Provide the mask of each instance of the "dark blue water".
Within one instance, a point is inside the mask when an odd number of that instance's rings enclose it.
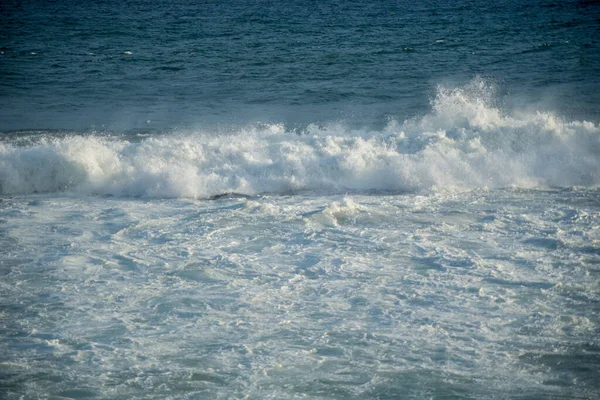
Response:
[[[242,125],[255,121],[285,123],[287,127],[334,121],[370,126],[382,126],[389,118],[404,119],[425,113],[438,85],[461,85],[478,75],[498,88],[497,100],[506,108],[532,108],[553,111],[568,118],[597,121],[600,86],[600,6],[595,1],[515,0],[499,2],[403,1],[179,1],[26,1],[4,0],[0,5],[0,131],[40,129],[95,130],[160,130],[181,126]]]

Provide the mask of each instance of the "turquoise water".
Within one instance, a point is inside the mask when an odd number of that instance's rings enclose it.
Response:
[[[186,2],[112,1],[5,1],[0,4],[0,399],[336,399],[459,398],[480,399],[597,398],[600,394],[600,136],[598,101],[600,90],[600,7],[592,1],[485,2],[323,1]]]

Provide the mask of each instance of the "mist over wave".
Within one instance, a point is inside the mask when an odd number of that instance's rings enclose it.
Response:
[[[71,135],[56,137],[45,136],[25,146],[8,141],[0,144],[0,195],[54,192],[124,196],[206,198],[224,193],[257,194],[268,193],[279,194],[302,191],[369,191],[418,192],[439,189],[456,188],[460,189],[509,187],[596,186],[600,184],[600,126],[588,121],[567,121],[549,112],[507,112],[496,106],[493,87],[477,77],[467,85],[456,88],[439,88],[429,113],[403,122],[392,120],[384,129],[377,131],[349,129],[339,122],[324,126],[309,125],[302,133],[290,132],[279,124],[253,125],[228,134],[184,131],[132,141],[115,137]]]

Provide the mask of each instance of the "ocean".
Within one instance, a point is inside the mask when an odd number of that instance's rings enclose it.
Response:
[[[600,391],[600,4],[586,0],[427,1],[357,0],[151,1],[145,0],[63,1],[5,0],[0,3],[0,399],[596,399]]]

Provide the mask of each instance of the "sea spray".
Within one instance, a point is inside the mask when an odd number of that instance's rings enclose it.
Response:
[[[568,121],[550,112],[507,112],[493,105],[494,97],[485,82],[478,78],[465,86],[451,89],[439,87],[430,112],[421,117],[401,122],[393,120],[381,131],[349,129],[340,123],[321,126],[311,125],[301,134],[287,131],[282,124],[255,124],[228,134],[183,131],[132,141],[101,136],[72,134],[19,146],[8,143],[0,144],[0,191],[2,195],[54,192],[123,196],[207,198],[225,193],[236,193],[248,195],[293,193],[300,191],[327,192],[361,191],[420,192],[436,189],[457,189],[514,187],[595,186],[600,185],[600,127],[588,121]]]

